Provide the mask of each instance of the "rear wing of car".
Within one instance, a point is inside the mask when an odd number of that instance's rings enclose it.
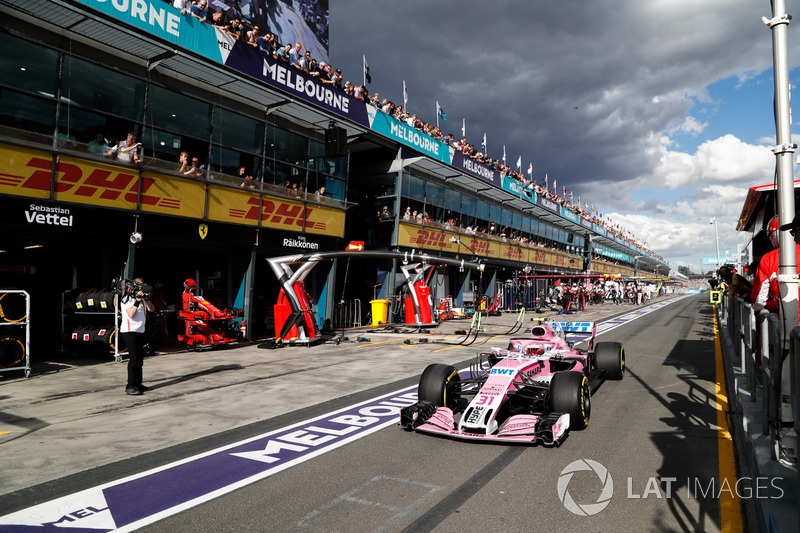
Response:
[[[597,327],[596,322],[561,322],[549,321],[554,328],[560,328],[565,334],[565,340],[573,344],[586,341],[590,350],[593,349],[594,339],[597,334]],[[533,321],[543,322],[547,320],[543,318],[534,318]]]

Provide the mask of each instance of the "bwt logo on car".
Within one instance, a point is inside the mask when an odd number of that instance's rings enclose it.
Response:
[[[514,369],[500,368],[492,368],[490,372],[490,374],[495,375],[514,375],[514,374],[516,370]]]

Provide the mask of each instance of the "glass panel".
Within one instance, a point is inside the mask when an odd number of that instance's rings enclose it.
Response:
[[[87,143],[95,138],[98,134],[101,135],[107,130],[109,125],[105,116],[100,115],[87,111],[62,105],[59,123],[59,136],[66,139],[75,140],[82,143]]]
[[[517,230],[522,230],[522,215],[518,213],[513,213],[512,222],[512,227]]]
[[[477,200],[477,218],[484,222],[490,220],[490,205],[486,201],[482,200]]]
[[[166,130],[181,133],[202,139],[208,139],[210,129],[209,112],[210,107],[208,104],[155,85],[151,85],[151,100],[149,110],[149,118],[151,122]]]
[[[33,132],[48,135],[52,138],[54,134],[55,114],[56,102],[26,95],[5,89],[1,89],[0,94],[0,124],[18,129],[22,132]]]
[[[490,216],[489,218],[490,222],[497,224],[501,224],[502,220],[501,209],[498,205],[490,204]]]
[[[325,197],[333,198],[339,200],[344,200],[345,190],[345,182],[342,180],[331,178],[327,178],[326,183],[326,188]]]
[[[404,192],[403,196],[420,202],[424,202],[425,190],[425,184],[423,180],[412,175],[408,174],[403,176],[403,188]]]
[[[202,141],[189,137],[173,133],[160,130],[148,129],[143,142],[146,154],[154,157],[164,162],[170,163],[165,168],[178,171],[180,168],[179,154],[184,151],[187,152],[189,162],[196,157],[200,162],[200,166],[206,167],[208,147],[207,142]]]
[[[512,213],[510,210],[506,209],[502,209],[502,225],[506,227],[511,227],[512,225]]]
[[[450,189],[445,189],[445,202],[444,206],[449,210],[457,215],[462,212],[461,205],[461,193],[457,191]]]
[[[465,194],[461,198],[461,211],[467,218],[461,221],[463,221],[466,227],[466,225],[474,223],[477,205],[477,200],[475,197]]]
[[[212,164],[211,168],[212,172],[224,174],[230,176],[234,176],[240,179],[244,179],[244,176],[249,175],[257,176],[260,171],[260,158],[252,154],[245,153],[225,148],[214,148],[212,151]]]
[[[305,166],[307,159],[307,139],[297,134],[286,131],[279,128],[271,127],[272,136],[270,146],[272,154],[268,148],[268,155],[272,155],[275,159],[288,162],[300,166]]]
[[[142,121],[142,114],[144,107],[145,81],[137,79],[113,70],[99,66],[84,60],[66,55],[63,76],[62,101],[81,106],[98,111],[114,114],[138,122]],[[124,132],[114,132],[115,134],[124,135]]]
[[[432,206],[443,207],[445,198],[444,197],[444,187],[438,184],[428,182],[426,186],[426,203]]]
[[[243,116],[225,109],[217,107],[215,111],[213,139],[214,143],[234,148],[251,153],[259,154],[263,151],[264,129],[264,124],[251,118]]]
[[[22,90],[30,91],[54,98],[57,88],[58,52],[54,50],[17,38],[5,33],[0,33],[0,49],[4,50],[4,54],[0,54],[0,83]]]

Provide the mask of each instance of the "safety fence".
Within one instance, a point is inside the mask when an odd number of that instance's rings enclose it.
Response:
[[[800,485],[800,479],[797,475],[797,438],[800,415],[800,370],[797,365],[800,354],[800,325],[792,328],[785,343],[779,315],[763,310],[756,312],[751,305],[738,297],[724,294],[719,298],[718,315],[721,326],[725,331],[733,349],[731,358],[736,381],[737,391],[742,403],[755,404],[760,401],[760,409],[749,409],[745,404],[741,407],[749,421],[745,428],[745,458],[757,473],[770,466],[758,459],[755,442],[760,436],[752,434],[759,430],[763,439],[769,436],[770,460],[795,471],[795,488]],[[758,517],[763,529],[775,530],[763,522],[771,522],[773,517],[769,511]]]

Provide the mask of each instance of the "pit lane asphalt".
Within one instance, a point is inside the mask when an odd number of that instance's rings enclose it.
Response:
[[[703,297],[683,299],[607,334],[605,340],[624,340],[630,369],[623,383],[606,383],[593,399],[592,423],[586,431],[573,433],[560,448],[485,446],[406,433],[391,427],[206,504],[147,527],[147,531],[292,530],[328,531],[341,530],[401,530],[526,528],[533,512],[540,527],[564,531],[564,524],[584,524],[598,530],[640,530],[663,527],[712,531],[719,529],[718,502],[689,498],[685,492],[688,477],[716,477],[716,434],[709,399],[714,395],[711,308]],[[4,464],[0,477],[0,508],[4,514],[271,430],[415,383],[421,370],[430,362],[464,364],[482,347],[505,345],[505,337],[466,347],[431,344],[403,345],[404,338],[460,340],[451,332],[469,327],[467,321],[450,321],[428,334],[401,334],[349,331],[350,339],[366,335],[372,342],[265,350],[252,346],[208,352],[161,355],[145,360],[145,382],[154,388],[138,398],[123,395],[125,366],[117,363],[46,365],[29,378],[0,377],[0,427]],[[594,459],[608,468],[617,481],[617,496],[606,511],[594,517],[576,517],[560,504],[555,486],[563,467],[577,459]],[[677,477],[673,490],[685,488],[680,498],[624,498],[626,476],[635,494],[642,494],[650,477]],[[560,319],[601,321],[636,307],[604,305]],[[515,313],[484,319],[485,334],[478,341],[506,332],[517,317]],[[568,487],[576,501],[592,500],[591,482]]]

